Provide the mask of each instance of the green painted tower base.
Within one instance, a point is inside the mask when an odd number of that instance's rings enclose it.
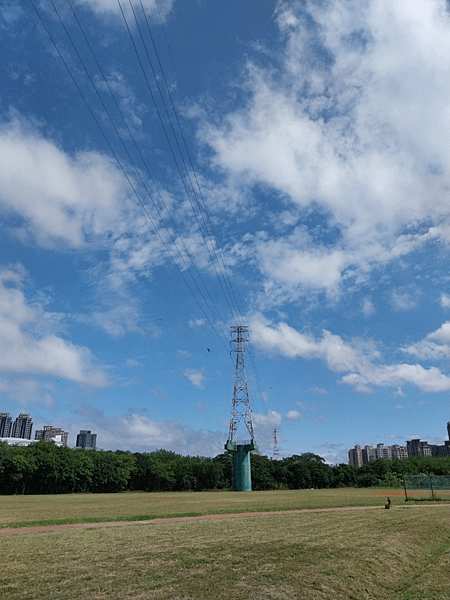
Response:
[[[259,450],[253,439],[248,444],[237,444],[229,440],[228,440],[224,448],[233,452],[235,491],[252,491],[251,480],[251,475],[250,452],[253,450]]]

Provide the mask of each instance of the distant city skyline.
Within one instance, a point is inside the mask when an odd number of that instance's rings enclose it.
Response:
[[[348,451],[348,462],[351,466],[358,467],[371,461],[384,458],[390,460],[408,458],[418,456],[450,456],[450,420],[447,424],[448,441],[446,439],[443,445],[431,444],[418,438],[406,441],[406,446],[395,445],[387,446],[383,443],[380,443],[375,446],[366,445],[362,447],[358,445]]]
[[[31,415],[27,413],[20,413],[13,423],[10,412],[0,412],[0,439],[11,440],[11,444],[16,439],[23,442],[29,440],[30,442],[42,440],[49,441],[51,440],[62,446],[67,446],[68,442],[69,432],[65,431],[60,427],[56,427],[52,425],[44,425],[42,428],[35,431],[34,440],[32,440],[32,433],[33,421]],[[90,431],[92,430],[80,430],[76,442],[76,447],[80,447],[92,449],[96,449],[97,434]]]

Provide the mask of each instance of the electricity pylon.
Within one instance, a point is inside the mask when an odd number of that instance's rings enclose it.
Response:
[[[277,434],[277,429],[274,429],[273,434],[273,457],[272,455],[273,460],[279,460],[279,446]]]
[[[230,329],[235,338],[230,341],[236,346],[230,351],[236,353],[236,361],[234,385],[231,416],[229,434],[229,440],[233,442],[241,420],[244,422],[251,440],[255,439],[254,437],[246,376],[244,358],[244,352],[248,351],[243,344],[248,342],[248,326],[235,326]]]
[[[252,423],[247,382],[245,371],[244,354],[247,350],[243,344],[248,342],[248,326],[240,326],[231,327],[232,338],[231,343],[235,345],[231,352],[236,352],[236,361],[232,408],[228,440],[224,448],[233,452],[234,470],[234,481],[236,491],[251,491],[251,478],[250,451],[258,449],[254,439],[253,425]],[[238,442],[234,439],[241,421],[245,424],[250,440]]]

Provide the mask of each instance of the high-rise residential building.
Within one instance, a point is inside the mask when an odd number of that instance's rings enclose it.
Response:
[[[408,457],[419,456],[432,456],[432,451],[430,447],[426,441],[422,441],[419,439],[412,439],[414,440],[407,441],[406,444],[408,455]]]
[[[357,444],[354,448],[349,450],[348,452],[349,460],[349,464],[352,466],[357,467],[361,467],[363,464],[362,454],[361,447]]]
[[[96,442],[97,434],[93,433],[89,430],[80,430],[80,433],[77,435],[76,448],[95,449],[96,447]]]
[[[384,443],[379,443],[381,444],[377,444],[377,446],[375,450],[375,453],[376,459],[392,459],[392,452],[390,447],[389,446],[385,446]]]
[[[33,424],[32,420],[29,414],[24,413],[20,413],[14,422],[11,432],[11,437],[16,438],[27,439],[31,439],[32,428]]]
[[[431,455],[437,457],[442,456],[446,456],[450,455],[450,443],[449,441],[445,441],[444,445],[428,445],[431,450]]]
[[[0,437],[10,437],[11,433],[12,425],[12,420],[9,412],[0,412]]]
[[[389,448],[391,448],[392,459],[401,459],[408,458],[407,448],[404,446],[397,445],[393,445]]]
[[[63,431],[61,428],[56,428],[52,426],[44,426],[42,430],[37,430],[35,434],[35,440],[40,440],[42,439],[46,441],[54,441],[58,445],[63,446],[67,446],[68,432]]]
[[[365,445],[365,446],[362,450],[362,456],[363,464],[365,464],[372,461],[376,459],[375,448],[369,445]]]

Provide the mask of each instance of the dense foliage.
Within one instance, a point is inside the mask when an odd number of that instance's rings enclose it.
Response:
[[[184,456],[164,450],[148,453],[73,450],[67,447],[58,447],[52,442],[41,441],[25,447],[0,444],[0,494],[44,494],[90,492],[96,493],[132,490],[153,491],[173,491],[225,489],[233,489],[232,454],[225,453],[212,458]],[[403,476],[424,473],[428,475],[450,475],[450,457],[435,458],[421,457],[393,461],[381,459],[369,463],[358,469],[345,464],[330,466],[320,457],[310,452],[276,461],[253,453],[251,460],[252,486],[254,490],[315,488],[387,486],[397,486],[402,484]]]

